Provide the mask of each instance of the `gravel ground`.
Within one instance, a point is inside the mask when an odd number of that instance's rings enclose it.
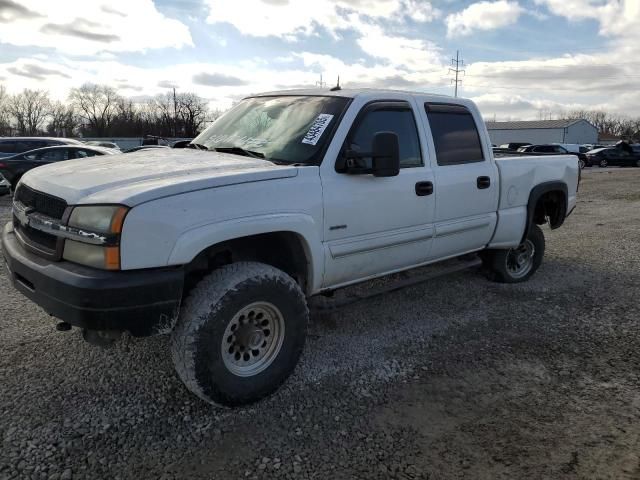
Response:
[[[128,341],[106,350],[83,343],[80,332],[57,333],[52,320],[10,288],[5,273],[0,274],[0,441],[0,478],[74,479],[177,478],[332,478],[512,479],[517,478],[640,478],[640,342],[637,291],[640,280],[640,171],[609,169],[584,173],[577,210],[558,231],[545,230],[548,248],[543,266],[529,283],[512,286],[489,283],[478,271],[469,270],[350,306],[328,318],[315,318],[300,367],[279,393],[252,407],[230,411],[211,408],[186,391],[173,373],[166,337]],[[8,198],[0,198],[0,220],[9,219]]]

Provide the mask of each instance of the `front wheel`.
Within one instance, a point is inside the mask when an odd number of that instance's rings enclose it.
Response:
[[[579,167],[580,169],[584,169],[586,165],[584,160],[583,159],[579,159]]]
[[[541,264],[544,255],[545,247],[545,240],[543,232],[538,225],[532,225],[526,238],[522,244],[515,248],[507,250],[490,250],[483,252],[483,262],[488,272],[488,275],[491,280],[502,283],[515,283],[527,281],[537,270]]]
[[[207,402],[232,407],[255,402],[275,391],[286,379],[296,366],[304,345],[309,315],[305,297],[298,284],[287,274],[269,265],[252,262],[239,262],[215,270],[201,281],[186,300],[171,339],[172,358],[178,375],[188,389]]]

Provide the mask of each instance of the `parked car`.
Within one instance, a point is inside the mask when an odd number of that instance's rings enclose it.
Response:
[[[21,153],[44,147],[59,145],[82,145],[82,143],[73,139],[49,137],[0,137],[0,158],[6,158]]]
[[[560,154],[564,155],[569,154],[568,150],[563,147],[559,145],[553,144],[540,144],[538,145],[531,145],[525,146],[518,148],[517,152],[528,153],[539,153],[556,154]]]
[[[558,144],[543,144],[539,145],[531,145],[518,148],[518,152],[525,153],[532,153],[554,155],[561,155],[572,154],[578,157],[579,161],[579,165],[581,169],[585,167],[587,159],[585,153],[576,152],[570,151],[562,145]]]
[[[140,145],[142,146],[137,146],[126,150],[122,153],[131,153],[136,152],[141,150],[158,149],[167,149],[171,147],[164,145]]]
[[[586,144],[582,146],[587,149],[587,152],[584,153],[588,153],[589,151],[601,148],[605,148],[607,147],[606,145],[594,144]]]
[[[640,167],[640,154],[633,151],[633,149],[629,149],[614,147],[607,147],[605,148],[596,149],[587,153],[587,164],[591,166],[597,165],[603,168],[609,166],[636,167]]]
[[[121,150],[119,146],[116,143],[107,141],[87,141],[83,144],[90,146],[95,146],[107,148],[117,150]]]
[[[80,144],[79,146],[73,145],[64,145],[54,146],[33,150],[9,157],[0,159],[0,172],[11,184],[14,189],[22,176],[28,171],[37,167],[66,160],[84,158],[103,155],[113,155],[121,152],[116,150],[99,147],[93,147]]]
[[[74,161],[28,171],[18,187],[13,206],[13,220],[2,232],[2,250],[13,286],[63,323],[60,328],[81,327],[87,340],[103,344],[127,331],[138,337],[172,332],[171,350],[176,371],[188,389],[209,403],[236,406],[253,402],[275,391],[293,371],[303,349],[309,317],[307,299],[359,282],[478,251],[491,279],[507,284],[528,280],[542,263],[546,243],[540,225],[549,222],[551,229],[559,228],[575,207],[580,172],[574,155],[494,157],[479,109],[469,100],[426,94],[364,89],[320,92],[316,89],[249,96],[192,141],[197,148],[139,152],[123,162],[115,157],[87,163],[81,170]],[[251,118],[268,119],[258,125]]]
[[[187,148],[190,144],[193,139],[182,139],[184,140],[179,140],[175,142],[171,145],[171,148]]]
[[[9,181],[1,174],[0,175],[0,196],[10,193],[11,187],[11,185]]]
[[[498,147],[499,149],[505,150],[516,151],[520,148],[526,146],[531,145],[531,143],[527,142],[512,142],[510,143],[503,144]]]

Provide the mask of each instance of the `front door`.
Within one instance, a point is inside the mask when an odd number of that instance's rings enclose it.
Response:
[[[433,234],[433,214],[435,206],[431,188],[434,180],[432,171],[425,163],[420,138],[414,111],[409,101],[386,101],[369,103],[362,108],[348,134],[339,157],[348,149],[363,152],[371,151],[373,138],[377,132],[393,132],[398,135],[400,146],[400,174],[394,177],[375,177],[370,174],[350,174],[337,171],[333,162],[329,167],[323,164],[322,177],[324,204],[325,271],[324,288],[336,286],[383,273],[408,267],[427,260]],[[364,158],[363,164],[370,167],[371,158]]]

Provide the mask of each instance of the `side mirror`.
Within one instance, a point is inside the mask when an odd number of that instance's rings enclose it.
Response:
[[[399,143],[398,135],[393,132],[377,132],[374,137],[372,147],[372,166],[371,173],[376,177],[390,177],[399,175],[400,166]]]

